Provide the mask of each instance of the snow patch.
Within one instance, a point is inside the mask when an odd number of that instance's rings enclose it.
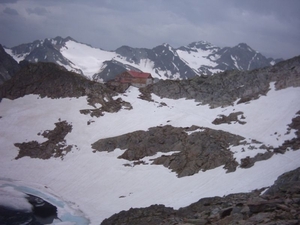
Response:
[[[245,137],[247,141],[255,139],[269,146],[277,147],[285,141],[295,136],[293,129],[289,134],[285,134],[292,119],[299,110],[300,100],[300,88],[288,88],[276,91],[273,83],[269,92],[264,96],[245,104],[235,104],[227,107],[210,109],[209,105],[201,105],[193,100],[180,99],[176,100],[164,98],[152,94],[153,103],[139,99],[140,90],[131,86],[126,93],[118,96],[132,105],[132,110],[121,109],[118,113],[107,113],[101,117],[97,118],[79,113],[80,109],[93,109],[88,104],[85,97],[60,99],[40,98],[36,95],[28,95],[15,100],[3,99],[0,104],[0,155],[0,177],[17,180],[25,180],[27,184],[40,184],[45,187],[55,196],[61,196],[69,201],[63,200],[59,197],[58,201],[63,203],[73,201],[72,207],[81,211],[85,218],[89,218],[92,224],[100,224],[102,220],[122,210],[127,210],[133,207],[145,207],[154,204],[164,204],[171,207],[177,208],[186,206],[204,197],[221,196],[232,193],[245,192],[272,185],[275,179],[283,173],[299,167],[300,151],[288,151],[284,154],[278,154],[273,156],[268,160],[256,162],[254,166],[248,169],[237,168],[234,173],[226,173],[223,166],[187,177],[178,178],[175,173],[160,165],[143,165],[131,167],[123,166],[129,161],[117,158],[123,151],[118,149],[112,152],[94,152],[90,145],[100,139],[117,136],[139,130],[147,130],[151,127],[170,124],[175,127],[189,127],[193,125],[226,131]],[[34,159],[25,157],[15,160],[19,150],[13,144],[28,141],[45,139],[37,134],[42,131],[54,129],[54,124],[60,119],[72,124],[72,131],[65,138],[68,144],[77,145],[78,150],[74,150],[68,153],[63,160],[51,158],[47,160]],[[220,114],[224,114],[224,110],[229,113],[243,111],[246,124],[225,124],[215,125],[211,122]],[[251,156],[265,150],[258,150],[259,146],[252,143],[242,152],[241,146],[230,148],[239,160],[245,156]],[[159,102],[165,102],[168,107],[157,107]],[[152,158],[146,158],[142,159],[150,163]],[[86,124],[91,118],[94,122],[89,125]],[[255,149],[248,149],[250,145],[254,145]],[[42,193],[49,191],[38,189]]]
[[[5,48],[3,49],[7,52],[6,53],[13,57],[13,59],[19,63],[20,61],[24,60],[29,53],[21,54],[17,55],[13,53],[12,49],[9,49]]]
[[[113,52],[106,51],[88,46],[88,45],[79,43],[71,40],[67,41],[65,47],[61,48],[61,52],[63,56],[70,60],[73,63],[78,66],[80,70],[84,73],[84,75],[91,79],[94,74],[99,72],[100,69],[104,61],[110,60],[115,57],[117,56],[117,54]]]
[[[190,67],[196,71],[198,71],[199,68],[204,65],[206,66],[213,67],[217,66],[217,63],[213,62],[208,56],[213,53],[211,50],[194,49],[196,50],[194,51],[190,51],[190,52],[177,49],[176,51],[179,57]]]

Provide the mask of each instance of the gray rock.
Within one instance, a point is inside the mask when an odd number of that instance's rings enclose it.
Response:
[[[251,100],[256,99],[263,95],[266,95],[270,88],[270,82],[275,82],[276,89],[280,89],[290,87],[300,87],[300,57],[295,57],[295,58],[281,62],[272,67],[241,72],[242,71],[227,71],[220,73],[208,77],[204,76],[198,76],[191,79],[178,81],[170,80],[161,80],[156,83],[140,89],[142,94],[141,98],[147,100],[151,100],[151,93],[155,94],[163,98],[179,99],[180,98],[193,99],[201,104],[209,104],[212,108],[232,105],[236,100],[238,104],[248,102]]]
[[[10,79],[20,70],[20,66],[19,65],[10,55],[6,53],[1,44],[0,45],[0,85],[5,82],[5,81]]]
[[[42,143],[38,143],[37,141],[33,141],[20,143],[15,143],[15,146],[20,149],[18,155],[15,159],[18,159],[27,156],[33,158],[48,159],[52,157],[57,158],[59,157],[63,159],[64,156],[69,152],[70,152],[73,146],[71,145],[67,145],[65,140],[65,136],[72,131],[72,125],[67,123],[67,121],[62,121],[55,123],[55,127],[54,130],[48,130],[38,134],[43,136],[43,137],[49,139]]]
[[[240,167],[243,168],[248,168],[252,167],[255,163],[256,162],[264,160],[266,160],[272,157],[274,153],[270,151],[268,151],[264,153],[259,153],[253,157],[252,158],[248,156],[245,158],[241,159],[241,163]]]
[[[15,99],[30,94],[36,94],[42,97],[57,98],[76,97],[86,96],[89,104],[95,108],[91,110],[89,108],[88,110],[82,109],[81,113],[90,114],[93,116],[99,116],[103,115],[103,112],[117,112],[123,107],[130,109],[131,107],[130,103],[124,102],[121,98],[115,99],[112,98],[118,94],[102,84],[95,82],[89,80],[79,74],[67,71],[64,67],[51,63],[41,63],[29,64],[23,68],[11,79],[7,81],[2,85],[0,87],[0,99],[3,98]],[[101,107],[96,107],[97,103],[101,104]]]
[[[262,196],[261,194],[264,189],[258,190],[248,193],[243,193],[233,194],[222,197],[218,197],[204,198],[186,207],[181,208],[177,210],[161,205],[158,206],[154,205],[149,207],[132,209],[115,214],[109,218],[104,220],[100,225],[114,225],[145,224],[154,224],[153,221],[160,225],[172,225],[176,224],[180,225],[195,224],[211,225],[236,224],[251,225],[255,224],[270,225],[298,225],[300,222],[300,215],[299,217],[300,208],[299,194],[300,187],[299,183],[300,177],[300,167],[279,177],[273,186],[266,192]]]
[[[222,124],[224,123],[231,124],[233,122],[238,122],[240,124],[244,124],[247,122],[239,120],[238,117],[238,116],[242,115],[240,116],[245,119],[244,115],[243,117],[243,112],[233,112],[235,113],[230,113],[228,116],[224,115],[219,115],[219,118],[216,118],[212,123],[216,125]]]
[[[105,139],[101,139],[91,145],[95,151],[112,151],[117,148],[124,149],[124,153],[118,157],[132,161],[140,160],[146,156],[152,156],[159,152],[166,152],[179,151],[170,155],[163,155],[153,160],[153,164],[163,165],[168,168],[177,173],[178,177],[193,175],[201,170],[203,171],[215,168],[222,165],[229,172],[234,171],[238,164],[233,157],[233,153],[229,149],[229,145],[237,145],[243,138],[240,136],[231,134],[223,131],[194,126],[185,128],[178,128],[168,125],[160,127],[153,127],[146,131],[137,131],[119,136]],[[187,132],[193,132],[190,134]]]

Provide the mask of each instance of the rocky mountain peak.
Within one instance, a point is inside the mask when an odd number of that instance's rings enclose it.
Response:
[[[172,52],[170,53],[176,54],[176,52],[174,48],[170,45],[166,43],[162,43],[164,44],[157,46],[154,48],[153,49],[155,52],[160,53],[167,54],[167,52]]]
[[[244,50],[251,51],[255,52],[250,46],[245,43],[239,43],[236,47]]]
[[[163,79],[185,79],[202,74],[209,75],[227,70],[250,70],[272,65],[281,60],[268,59],[261,54],[255,51],[245,43],[241,43],[233,47],[220,48],[206,41],[199,41],[190,43],[186,46],[182,46],[177,49],[166,43],[157,46],[151,49],[143,48],[134,48],[125,45],[118,48],[113,52],[94,48],[92,46],[75,41],[72,37],[58,37],[42,40],[38,40],[31,43],[20,45],[7,50],[18,62],[24,59],[31,62],[52,62],[63,66],[69,70],[82,74],[92,79],[105,82],[117,76],[117,72],[131,68],[138,71],[150,72],[154,78]],[[109,63],[109,69],[104,70]],[[87,62],[87,58],[92,59]],[[66,46],[72,46],[70,49]]]
[[[196,42],[193,42],[187,45],[187,48],[194,49],[208,50],[211,49],[220,49],[216,46],[215,46],[208,42],[204,41],[200,41]]]
[[[52,45],[58,50],[60,50],[61,47],[65,46],[66,42],[71,41],[77,42],[77,41],[73,39],[73,38],[69,36],[66,38],[60,37],[62,36],[58,36],[54,38],[48,38],[43,41],[49,43]]]

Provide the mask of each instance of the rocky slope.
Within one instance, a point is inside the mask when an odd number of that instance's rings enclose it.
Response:
[[[273,185],[265,191],[263,189],[254,191],[250,193],[243,193],[233,194],[222,197],[204,198],[189,206],[177,210],[163,205],[155,205],[145,208],[133,208],[127,211],[123,211],[103,221],[101,225],[158,225],[208,225],[234,224],[249,225],[255,224],[274,225],[296,225],[300,223],[300,167],[296,170],[286,173],[279,177]]]
[[[169,80],[161,80],[154,84],[141,89],[142,94],[141,98],[151,100],[151,93],[155,94],[163,98],[180,99],[178,98],[194,99],[201,104],[209,104],[212,108],[217,107],[224,107],[233,104],[237,99],[241,103],[256,99],[261,95],[265,95],[269,89],[270,82],[275,82],[276,89],[280,89],[288,87],[300,87],[300,55],[271,67],[249,71],[227,71],[213,75],[215,76],[197,76],[192,79],[179,81]]]
[[[25,60],[29,62],[35,63],[40,62],[51,62],[65,67],[69,70],[77,73],[82,74],[81,70],[76,68],[76,67],[71,61],[66,58],[61,54],[60,49],[65,46],[66,41],[76,41],[70,37],[62,38],[58,36],[58,37],[51,39],[37,40],[31,43],[23,44],[14,47],[10,49],[5,50],[18,62]]]
[[[20,68],[19,64],[8,54],[7,54],[1,44],[0,46],[0,86],[5,81],[10,79]]]
[[[76,73],[67,71],[64,67],[51,63],[44,63],[40,62],[35,64],[29,64],[23,68],[11,79],[0,86],[0,98],[16,99],[30,94],[37,94],[41,97],[58,98],[76,97],[87,96],[87,100],[94,109],[84,110],[81,112],[85,114],[90,114],[93,116],[101,116],[105,112],[118,112],[123,106],[131,108],[129,103],[123,102],[121,98],[115,100],[112,98],[118,94],[99,83],[91,81]],[[100,103],[100,107],[96,106]]]

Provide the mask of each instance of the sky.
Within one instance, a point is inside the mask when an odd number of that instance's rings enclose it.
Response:
[[[207,41],[219,47],[233,47],[240,43],[246,43],[252,48],[260,52],[267,57],[288,59],[295,56],[300,55],[300,0],[294,0],[208,0],[111,0],[0,0],[0,44],[10,47],[40,39],[51,38],[58,36],[65,37],[70,36],[76,40],[106,50],[114,50],[123,45],[138,47],[152,48],[163,43],[167,43],[176,48],[187,45],[192,42],[199,41]]]

